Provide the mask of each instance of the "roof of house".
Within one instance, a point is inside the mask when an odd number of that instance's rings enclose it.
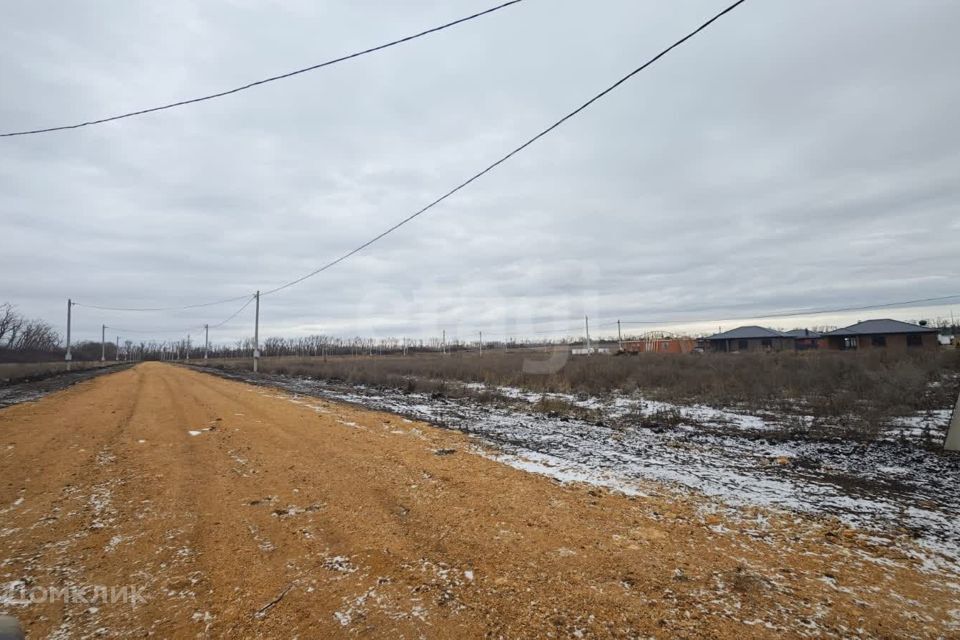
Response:
[[[728,331],[715,334],[705,338],[709,340],[746,339],[784,338],[790,337],[778,331],[764,327],[750,325],[752,326],[742,326]]]
[[[934,333],[939,331],[935,328],[922,326],[890,319],[875,319],[859,322],[850,326],[832,331],[825,335],[832,336],[850,336],[884,334],[929,333]]]
[[[799,339],[810,338],[817,338],[821,337],[821,333],[807,329],[794,329],[789,331],[783,332],[785,336],[791,337]]]

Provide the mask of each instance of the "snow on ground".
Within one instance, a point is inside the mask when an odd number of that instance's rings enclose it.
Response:
[[[519,401],[514,406],[382,389],[328,384],[318,380],[265,376],[256,379],[234,373],[223,374],[297,393],[392,412],[474,435],[486,454],[506,464],[566,481],[588,482],[632,494],[642,493],[642,484],[650,480],[700,492],[730,505],[754,505],[836,517],[847,524],[888,536],[905,536],[916,540],[930,554],[925,560],[931,566],[960,571],[960,463],[960,457],[927,450],[901,438],[864,442],[785,439],[775,432],[780,426],[762,417],[697,405],[684,406],[619,395],[603,398],[581,398],[560,394],[546,394],[586,408],[599,410],[604,419],[596,423],[533,411],[531,406],[545,395],[509,388],[485,389]],[[950,412],[935,412],[900,421],[899,428],[944,433]],[[677,411],[683,419],[675,426],[642,427],[641,416],[654,415],[659,411]]]

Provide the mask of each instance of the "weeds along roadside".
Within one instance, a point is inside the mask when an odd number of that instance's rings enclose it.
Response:
[[[647,398],[677,404],[702,404],[724,409],[784,416],[784,429],[796,436],[822,437],[831,434],[863,440],[874,439],[894,418],[953,407],[960,389],[960,351],[946,350],[937,352],[873,353],[783,352],[779,353],[604,356],[570,358],[559,371],[546,375],[523,374],[523,360],[547,357],[531,351],[439,354],[400,356],[274,357],[261,359],[261,372],[312,378],[343,384],[387,388],[453,398],[469,397],[479,402],[503,402],[509,399],[497,394],[495,387],[514,387],[535,393],[566,394],[583,397],[635,392]],[[587,409],[560,398],[545,396],[531,407],[536,411],[590,420],[599,418]],[[227,370],[250,369],[250,359],[211,360],[208,365]],[[678,419],[664,414],[657,421],[668,425]]]

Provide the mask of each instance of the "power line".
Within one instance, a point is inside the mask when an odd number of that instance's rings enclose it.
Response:
[[[246,302],[229,316],[225,319],[215,324],[203,325],[196,325],[184,328],[178,329],[137,330],[105,325],[106,327],[123,333],[134,334],[176,333],[183,333],[194,330],[201,330],[207,327],[211,329],[223,326],[232,320],[253,302],[254,296],[251,295],[246,297]]]
[[[706,318],[692,319],[620,321],[624,325],[646,325],[699,324],[723,322],[746,319],[757,319],[780,318],[807,315],[813,315],[904,306],[916,306],[920,304],[942,302],[960,298],[960,293],[956,294],[902,301],[881,303],[876,304],[825,309],[809,309],[790,312],[766,313],[762,314],[736,317],[723,317],[717,316]],[[520,337],[525,338],[533,336],[552,334],[562,334],[577,335],[583,333],[585,327],[581,325],[568,328],[531,330],[527,331],[500,332],[484,329],[484,336],[511,337]],[[610,322],[601,322],[596,324],[597,328],[617,326],[617,320]],[[573,319],[544,319],[539,322],[574,322]]]
[[[722,321],[783,318],[808,315],[817,315],[907,306],[915,306],[920,304],[940,302],[960,298],[960,293],[958,294],[868,305],[823,309],[811,309],[755,315],[748,315],[737,317],[697,319],[649,320],[625,320],[620,322],[625,325],[657,325],[699,323]],[[597,325],[606,327],[617,325],[617,320]]]
[[[564,329],[539,330],[526,332],[497,332],[484,330],[484,334],[488,336],[511,337],[524,337],[532,335],[563,334],[576,334],[582,330],[582,328]]]
[[[243,305],[232,314],[224,320],[220,322],[213,325],[209,325],[209,328],[218,328],[226,324],[232,320],[248,306],[255,300],[256,296],[251,295]]]
[[[163,307],[116,307],[91,304],[86,304],[78,302],[72,302],[76,306],[98,310],[126,312],[156,312],[186,310],[205,307],[214,306],[247,299],[248,295],[244,295],[209,302],[179,306]]]
[[[79,123],[38,129],[0,133],[0,137],[10,137],[46,133],[80,128],[147,114],[220,98],[262,85],[316,70],[405,43],[455,26],[492,13],[519,3],[524,0],[510,0],[494,7],[393,41],[307,67],[259,80],[228,90],[158,106]]]
[[[589,99],[585,102],[491,164],[409,216],[367,241],[337,258],[298,278],[262,292],[261,296],[271,295],[296,285],[327,270],[348,259],[420,216],[504,163],[559,127],[563,124],[655,63],[674,49],[680,46],[707,28],[719,19],[747,1],[738,0],[733,3],[681,38]],[[187,309],[216,305],[238,300],[243,298],[231,298],[224,300],[176,307],[150,308],[111,307],[96,305],[84,305],[92,308],[115,311],[163,311]],[[493,11],[511,4],[511,2],[487,11]]]
[[[499,166],[586,109],[653,64],[670,52],[703,31],[713,23],[745,2],[747,0],[738,0],[712,17],[697,28],[681,38],[638,67],[633,70],[528,140],[468,179],[417,211],[366,242],[336,259],[301,277],[269,290],[264,291],[261,295],[269,295],[288,288],[331,268],[358,253],[429,210]]]

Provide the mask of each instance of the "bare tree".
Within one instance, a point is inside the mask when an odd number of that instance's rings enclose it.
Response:
[[[24,319],[16,310],[14,306],[8,303],[4,303],[0,305],[0,344],[10,348],[14,342],[24,323]]]

